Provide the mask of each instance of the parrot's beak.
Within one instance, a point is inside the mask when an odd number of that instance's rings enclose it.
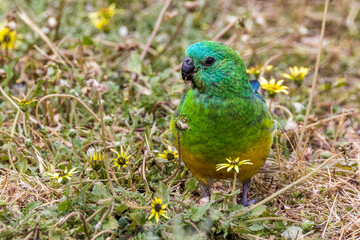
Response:
[[[182,78],[186,83],[192,84],[194,79],[193,80],[193,75],[195,72],[195,68],[193,62],[193,61],[190,57],[186,57],[183,62],[181,70]]]

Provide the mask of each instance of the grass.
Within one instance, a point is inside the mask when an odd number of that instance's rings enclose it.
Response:
[[[359,17],[357,3],[349,1],[333,1],[329,3],[322,46],[320,40],[325,1],[245,1],[241,3],[230,1],[183,2],[179,1],[49,1],[42,0],[20,2],[16,5],[8,1],[0,5],[0,22],[16,22],[17,38],[15,48],[0,51],[0,239],[7,239],[239,239],[356,239],[360,237],[360,200],[359,77]],[[310,73],[298,84],[288,79],[282,84],[289,87],[289,95],[277,94],[272,98],[264,89],[261,93],[265,98],[278,125],[271,154],[265,164],[253,179],[249,199],[257,197],[258,203],[246,208],[233,203],[234,194],[240,194],[241,182],[232,193],[232,179],[216,182],[212,189],[211,203],[199,207],[200,193],[197,182],[180,161],[168,161],[158,155],[170,146],[173,153],[178,146],[174,146],[169,126],[171,116],[187,88],[181,79],[179,68],[186,49],[191,43],[212,39],[226,43],[239,52],[249,68],[256,65],[273,65],[276,69],[259,73],[266,78],[283,79],[282,75],[291,66],[305,66],[311,68]],[[89,12],[109,6],[116,2],[116,10],[105,30],[94,28],[88,17]],[[156,217],[149,219],[155,197],[160,198],[165,211],[157,224]],[[118,157],[111,149],[128,157],[126,167],[115,167],[113,158]],[[69,178],[58,182],[60,170],[76,170]],[[89,161],[93,151],[104,154],[104,161]],[[22,99],[23,94],[30,102],[18,103],[12,96]],[[318,56],[320,45],[323,51]]]

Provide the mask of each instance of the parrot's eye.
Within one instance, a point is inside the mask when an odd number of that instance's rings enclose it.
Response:
[[[211,57],[207,57],[205,60],[205,64],[206,66],[210,66],[214,64],[215,62],[215,58]]]

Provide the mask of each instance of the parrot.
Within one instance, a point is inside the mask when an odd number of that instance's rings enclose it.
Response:
[[[241,165],[237,175],[239,181],[243,183],[241,196],[236,203],[248,206],[256,202],[256,198],[250,202],[247,198],[248,190],[250,186],[252,177],[264,163],[270,153],[273,138],[276,131],[276,126],[263,98],[258,92],[259,85],[258,81],[248,81],[245,64],[239,54],[230,47],[222,43],[214,41],[202,41],[189,46],[185,53],[185,57],[181,67],[181,77],[190,87],[188,91],[183,97],[173,114],[170,123],[170,128],[175,140],[176,146],[181,146],[178,150],[185,165],[199,183],[201,194],[200,204],[209,203],[211,194],[210,190],[215,180],[232,178],[234,174],[225,170],[216,171],[216,165],[226,162],[227,157],[238,158],[242,160],[250,160],[252,165]]]

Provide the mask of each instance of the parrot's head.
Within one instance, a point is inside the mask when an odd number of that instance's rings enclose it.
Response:
[[[247,77],[245,64],[239,55],[230,47],[219,42],[209,41],[202,41],[192,45],[187,49],[181,70],[183,80],[194,88],[209,95],[225,96],[226,95],[235,95],[240,96],[238,94],[251,92],[251,87],[248,81]]]

